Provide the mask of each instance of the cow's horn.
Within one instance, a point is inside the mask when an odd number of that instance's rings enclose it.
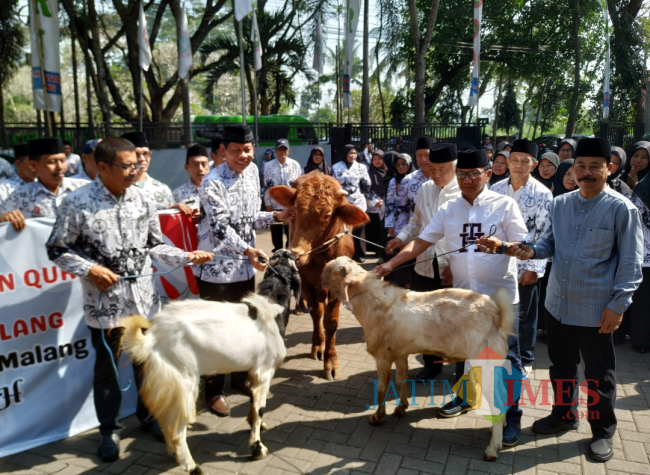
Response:
[[[346,190],[342,189],[338,190],[338,191],[341,196],[348,196],[348,192]]]

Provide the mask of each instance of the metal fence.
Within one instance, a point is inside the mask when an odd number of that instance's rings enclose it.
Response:
[[[633,144],[639,141],[643,140],[644,130],[644,123],[610,123],[604,122],[600,124],[599,133],[599,137],[608,139],[611,145],[615,145],[621,147],[626,150]]]

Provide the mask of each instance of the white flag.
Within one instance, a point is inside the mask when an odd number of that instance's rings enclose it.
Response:
[[[351,72],[354,55],[354,48],[355,36],[358,24],[360,9],[360,0],[348,0],[348,6],[345,25],[346,29],[345,42],[345,57],[343,83],[343,92],[344,106],[349,108],[353,106],[350,91],[350,82]]]
[[[473,0],[474,6],[474,18],[473,22],[474,36],[473,59],[473,69],[472,80],[469,99],[468,106],[472,107],[477,105],[479,93],[480,55],[481,45],[480,40],[482,17],[483,0]]]
[[[246,15],[252,11],[252,0],[234,0],[234,13],[236,21],[241,21]]]
[[[253,11],[253,18],[251,32],[251,40],[253,47],[253,60],[254,70],[257,71],[262,68],[261,49],[259,30],[256,17],[255,11]]]
[[[181,22],[180,26],[178,50],[179,54],[178,74],[179,78],[183,79],[187,77],[192,66],[193,60],[187,19],[185,7],[182,7],[181,12]]]
[[[149,42],[146,19],[143,8],[143,4],[144,0],[141,0],[139,7],[138,39],[139,51],[139,65],[143,70],[148,71],[152,60],[152,55]]]
[[[29,0],[30,21],[31,57],[33,96],[34,107],[38,110],[48,110],[57,113],[61,111],[61,88],[59,42],[58,5],[57,0],[34,1]],[[46,108],[42,77],[38,43],[40,43],[41,52],[43,56],[43,67],[47,91],[48,107]],[[37,34],[37,27],[41,31]],[[36,5],[36,12],[33,11]]]
[[[319,12],[319,14],[316,27],[314,45],[313,69],[317,71],[319,74],[323,74],[323,64],[324,42],[321,26],[321,17]]]
[[[610,102],[611,97],[610,90],[610,49],[609,32],[608,9],[606,0],[601,0],[602,9],[605,26],[605,35],[606,45],[605,43],[606,52],[603,90],[603,118],[607,119],[609,114]]]

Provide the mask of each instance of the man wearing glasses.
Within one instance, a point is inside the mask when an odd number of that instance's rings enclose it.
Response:
[[[389,261],[372,269],[378,278],[385,276],[398,266],[418,256],[431,246],[444,239],[444,252],[449,252],[449,264],[453,278],[453,287],[471,290],[491,296],[498,288],[503,287],[509,291],[517,315],[516,307],[519,302],[516,259],[496,254],[487,254],[474,243],[478,238],[490,236],[511,236],[518,242],[525,241],[528,231],[516,201],[512,198],[491,191],[485,186],[492,174],[485,150],[474,150],[465,152],[458,152],[456,175],[462,195],[443,204],[417,239],[406,245],[399,254]],[[519,440],[521,412],[516,402],[506,414],[507,424],[503,434],[503,445],[515,446]],[[441,408],[440,413],[441,417],[455,417],[472,409],[460,397]],[[513,368],[523,373],[521,362],[518,337],[508,337],[509,352],[507,357]],[[456,367],[457,380],[463,374],[461,365]]]
[[[147,136],[144,132],[134,132],[121,135],[121,138],[128,140],[135,146],[135,151],[137,159],[136,177],[134,185],[143,190],[155,203],[158,210],[171,209],[177,209],[188,216],[192,216],[192,209],[188,206],[182,203],[175,204],[171,189],[163,183],[149,176],[147,172],[151,161],[151,151],[149,147]]]

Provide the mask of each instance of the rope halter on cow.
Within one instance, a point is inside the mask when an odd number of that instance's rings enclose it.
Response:
[[[303,253],[295,259],[297,260],[308,254],[324,252],[330,248],[343,237],[350,234],[350,231],[346,229],[345,231],[337,234],[333,238],[318,246],[308,251]]]

